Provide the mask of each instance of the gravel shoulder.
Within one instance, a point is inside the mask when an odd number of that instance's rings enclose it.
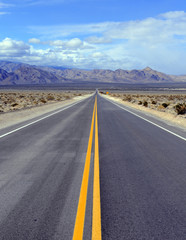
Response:
[[[88,98],[92,94],[85,94],[87,95],[80,96],[76,96],[71,99],[61,101],[57,102],[47,103],[44,105],[26,108],[19,110],[9,112],[1,113],[0,114],[0,129],[1,129],[26,121],[39,116],[55,110],[60,109],[60,108],[76,102],[80,100]]]
[[[144,106],[135,104],[130,102],[124,101],[120,98],[107,95],[105,95],[103,96],[109,99],[124,105],[125,106],[138,110],[144,112],[144,113],[154,117],[169,124],[170,125],[178,127],[185,131],[186,131],[186,115],[176,115],[172,113],[167,112],[163,112],[153,109],[145,107]]]

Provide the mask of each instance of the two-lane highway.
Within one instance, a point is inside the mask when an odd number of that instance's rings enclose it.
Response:
[[[148,240],[155,239],[161,239],[180,240],[185,239],[186,207],[186,141],[149,123],[122,109],[100,96],[93,96],[87,99],[39,121],[33,121],[23,128],[19,126],[19,130],[6,134],[10,129],[0,131],[0,191],[0,239],[5,240],[36,240],[83,239],[99,239],[124,239],[135,240],[144,239]]]

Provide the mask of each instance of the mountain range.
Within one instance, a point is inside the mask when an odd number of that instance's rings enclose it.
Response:
[[[114,71],[112,70],[96,69],[92,70],[74,69],[70,69],[59,67],[46,67],[29,65],[29,64],[9,62],[5,61],[0,61],[0,85],[8,85],[31,84],[53,84],[81,82],[94,82],[125,83],[171,83],[186,82],[186,75],[178,76],[174,75],[170,75],[159,72],[148,67],[144,69],[140,70],[126,70],[118,69]]]

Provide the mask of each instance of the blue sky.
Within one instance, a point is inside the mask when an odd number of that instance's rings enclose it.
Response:
[[[16,61],[39,65],[62,66],[89,69],[97,68],[108,69],[142,69],[147,66],[166,73],[173,74],[186,74],[186,0],[85,0],[0,0],[0,60]]]

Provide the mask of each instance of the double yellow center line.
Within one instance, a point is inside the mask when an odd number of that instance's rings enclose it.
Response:
[[[89,176],[90,168],[91,156],[92,146],[94,127],[94,123],[95,125],[95,139],[94,160],[94,170],[93,191],[93,201],[92,222],[92,240],[101,240],[101,217],[100,196],[100,187],[99,166],[99,152],[98,133],[98,129],[97,108],[97,97],[96,95],[92,119],[90,133],[87,151],[85,163],[83,176],[82,180],[80,193],[78,206],[75,224],[73,238],[73,240],[79,240],[83,239],[84,224],[86,208],[87,196],[88,188]]]

